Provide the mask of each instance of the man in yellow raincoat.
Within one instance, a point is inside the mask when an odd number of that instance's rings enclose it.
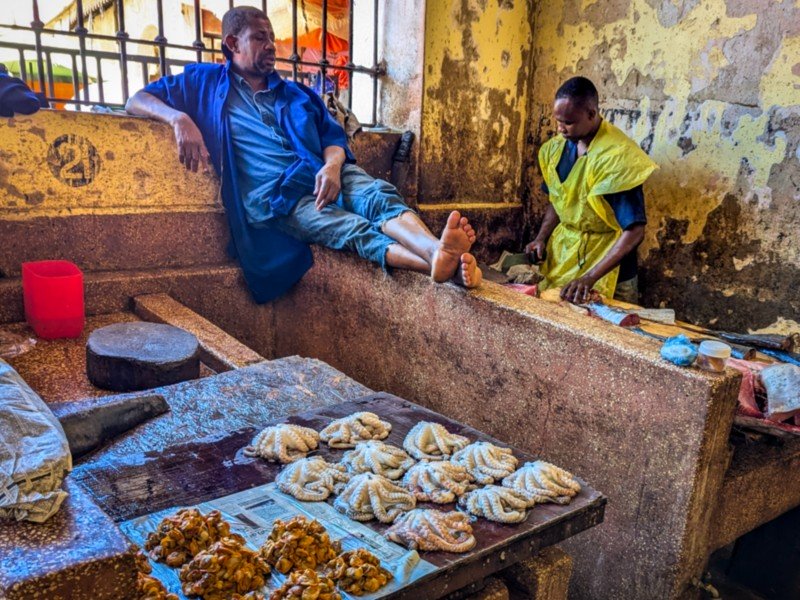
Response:
[[[643,239],[646,220],[642,185],[657,166],[638,145],[600,115],[598,93],[592,82],[584,77],[573,77],[560,87],[555,96],[554,115],[560,135],[549,140],[540,148],[539,161],[544,180],[543,191],[549,195],[549,203],[537,237],[524,248],[537,261],[544,259],[541,271],[545,278],[539,289],[561,288],[561,297],[576,303],[587,302],[593,289],[605,296],[636,303],[638,299],[636,249]]]

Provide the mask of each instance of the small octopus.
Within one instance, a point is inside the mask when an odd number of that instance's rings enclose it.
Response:
[[[403,485],[412,492],[418,501],[443,504],[451,502],[468,491],[472,486],[473,478],[464,466],[447,461],[441,461],[429,462],[425,461],[414,465],[404,476]]]
[[[390,523],[403,512],[413,509],[416,504],[415,498],[406,490],[385,477],[371,473],[363,473],[353,477],[334,502],[334,507],[349,518],[358,521],[366,521],[376,518],[383,523]]]
[[[358,412],[332,422],[320,432],[321,440],[328,443],[329,447],[336,448],[354,448],[357,442],[365,440],[381,440],[387,438],[392,428],[391,423],[382,420],[372,412]]]
[[[433,509],[415,509],[398,517],[394,524],[385,532],[385,536],[390,540],[403,545],[408,548],[426,551],[442,551],[460,553],[469,551],[477,544],[468,515],[456,511],[444,512]]]
[[[513,473],[517,466],[518,461],[510,449],[497,446],[487,442],[480,441],[469,445],[455,453],[451,459],[452,463],[463,465],[479,484],[483,485],[490,484]]]
[[[308,452],[317,448],[319,441],[319,435],[312,429],[295,425],[281,424],[265,428],[255,437],[249,446],[245,447],[243,451],[245,456],[252,457],[257,456],[270,461],[277,461],[283,463],[290,463],[306,456]]]
[[[275,483],[282,492],[289,494],[302,501],[318,502],[327,499],[331,493],[338,493],[349,480],[350,476],[343,465],[327,462],[322,456],[315,456],[301,459],[286,466],[275,478]]]
[[[355,449],[345,453],[342,462],[349,472],[356,474],[369,472],[386,477],[393,480],[400,478],[415,462],[403,449],[378,441],[358,442]]]
[[[523,467],[503,479],[502,485],[525,495],[533,503],[541,503],[550,502],[562,505],[568,504],[580,491],[581,487],[572,474],[550,463],[544,461],[526,462]]]
[[[526,519],[526,509],[531,505],[527,497],[519,492],[505,487],[493,485],[488,485],[465,494],[459,500],[459,505],[473,515],[485,518],[489,520],[504,523],[518,523]]]
[[[440,424],[429,422],[420,422],[409,431],[403,443],[404,449],[413,457],[419,460],[445,460],[454,452],[463,448],[469,444],[469,440],[465,437],[451,433]]]

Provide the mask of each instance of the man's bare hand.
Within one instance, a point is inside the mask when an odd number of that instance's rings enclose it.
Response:
[[[543,260],[545,257],[547,242],[536,239],[525,246],[524,251],[533,263],[537,263]]]
[[[585,275],[572,281],[562,288],[561,293],[561,298],[575,304],[584,304],[590,301],[593,295],[592,292],[593,287],[596,282],[594,278]]]
[[[330,164],[326,163],[317,174],[315,188],[313,193],[316,196],[315,207],[318,211],[336,200],[341,189],[341,164]]]
[[[198,169],[202,164],[203,171],[208,171],[209,156],[203,141],[202,135],[199,129],[187,114],[182,114],[173,122],[173,127],[179,151],[179,159],[186,169],[196,173]]]

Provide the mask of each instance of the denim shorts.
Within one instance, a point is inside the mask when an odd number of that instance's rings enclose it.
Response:
[[[386,181],[373,178],[357,165],[347,164],[342,167],[341,178],[342,188],[338,200],[319,211],[315,207],[315,196],[309,195],[302,197],[289,215],[276,217],[269,221],[271,225],[303,242],[318,244],[332,249],[351,251],[386,268],[386,253],[389,246],[397,242],[382,232],[383,223],[411,210],[405,203],[395,187]]]

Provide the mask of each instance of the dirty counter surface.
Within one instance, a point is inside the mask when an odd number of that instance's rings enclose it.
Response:
[[[168,509],[195,505],[273,482],[282,465],[244,456],[242,450],[259,430],[255,428],[246,428],[226,435],[177,445],[160,452],[133,453],[110,462],[88,463],[77,468],[73,475],[112,519],[119,523]],[[554,544],[602,522],[606,498],[581,480],[582,490],[569,505],[537,505],[529,511],[525,522],[513,525],[498,524],[481,518],[472,523],[478,545],[469,553],[420,552],[420,557],[436,568],[386,598],[436,598],[484,578],[490,574],[529,557],[541,548]],[[333,420],[361,411],[373,412],[392,423],[392,432],[385,442],[400,446],[408,431],[421,420],[441,423],[451,432],[466,436],[472,441],[484,440],[503,446],[507,445],[474,429],[410,402],[385,393],[380,393],[277,420],[320,430]],[[330,461],[340,461],[345,450],[332,449],[322,444],[316,452]],[[362,523],[381,535],[389,526],[376,521]],[[538,458],[514,448],[520,465]],[[418,503],[419,507],[452,510],[455,506]]]

